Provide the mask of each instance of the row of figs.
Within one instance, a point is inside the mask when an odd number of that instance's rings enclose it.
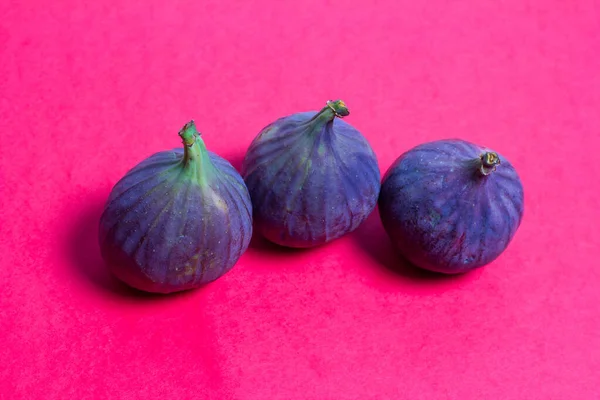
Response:
[[[251,143],[243,162],[241,174],[225,159],[207,149],[193,122],[187,124],[178,132],[183,144],[182,148],[156,153],[132,168],[112,189],[100,220],[99,237],[102,256],[114,275],[127,284],[142,291],[166,293],[192,289],[215,280],[230,270],[249,246],[253,232],[280,246],[306,248],[322,245],[354,231],[378,206],[383,228],[400,254],[417,267],[446,274],[463,273],[490,263],[507,248],[522,220],[524,195],[520,178],[510,162],[496,152],[459,139],[433,141],[420,145],[402,154],[391,166],[382,179],[374,151],[361,133],[341,118],[350,114],[343,101],[329,101],[320,112],[303,112],[283,117],[266,126]]]

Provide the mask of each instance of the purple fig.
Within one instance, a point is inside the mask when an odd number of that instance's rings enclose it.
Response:
[[[115,276],[127,284],[142,291],[164,293],[193,289],[219,278],[231,269],[248,247],[252,233],[252,213],[250,197],[242,178],[229,162],[206,149],[205,145],[192,121],[184,126],[179,134],[183,142],[182,148],[156,153],[135,166],[113,187],[99,223],[99,238],[102,256]]]
[[[380,188],[380,172],[375,154],[364,136],[341,118],[350,114],[345,104],[339,101],[329,101],[321,111],[303,112],[280,118],[263,129],[252,142],[244,159],[242,173],[251,196],[254,209],[255,230],[270,241],[286,247],[305,248],[316,246],[332,241],[356,229],[375,208]]]
[[[401,155],[392,165],[384,176],[379,201],[379,212],[384,227],[394,245],[405,258],[417,267],[447,274],[463,273],[488,264],[500,256],[512,240],[522,220],[524,208],[524,195],[522,183],[516,171],[509,161],[497,152],[462,140],[455,139],[436,141],[419,145]]]

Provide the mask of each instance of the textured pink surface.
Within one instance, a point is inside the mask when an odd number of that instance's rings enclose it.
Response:
[[[135,1],[7,1],[0,3],[0,283],[0,398],[5,399],[442,399],[598,399],[600,395],[600,243],[597,235],[599,166],[595,151],[600,144],[600,5],[593,0],[432,0],[344,1]],[[281,115],[320,108],[330,98],[344,98],[352,111],[347,120],[365,133],[378,155],[383,173],[400,153],[423,141],[456,136],[492,147],[512,160],[522,177],[526,191],[526,217],[512,244],[500,259],[485,268],[458,278],[436,278],[409,269],[394,258],[376,214],[355,233],[326,247],[304,252],[277,251],[257,240],[231,273],[204,289],[172,297],[137,297],[106,274],[96,244],[96,223],[110,188],[125,171],[151,153],[179,145],[177,129],[194,117],[209,147],[238,165],[248,144],[262,127]]]

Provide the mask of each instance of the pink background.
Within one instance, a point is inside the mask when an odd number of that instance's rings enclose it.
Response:
[[[0,283],[0,398],[5,399],[428,399],[600,399],[600,294],[598,210],[600,123],[600,3],[590,0],[459,0],[317,1],[128,1],[2,1],[0,5]],[[103,268],[96,240],[97,221],[112,185],[132,166],[154,152],[179,146],[178,129],[193,117],[210,148],[239,166],[246,147],[263,126],[282,115],[321,108],[327,99],[345,99],[352,113],[346,120],[364,133],[378,154],[382,174],[399,154],[422,141],[458,136],[496,149],[514,162],[526,189],[526,216],[510,248],[493,264],[467,275],[446,279],[411,270],[394,257],[376,213],[356,232],[329,245],[306,252],[280,251],[257,240],[230,273],[204,289],[171,297],[137,296],[110,277]]]

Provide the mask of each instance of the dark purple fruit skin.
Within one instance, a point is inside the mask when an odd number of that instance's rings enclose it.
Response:
[[[215,280],[230,270],[248,247],[252,233],[251,201],[242,178],[229,162],[212,152],[207,152],[214,169],[209,173],[206,186],[186,177],[181,167],[184,149],[175,149],[154,154],[130,170],[113,188],[101,217],[99,231],[101,253],[113,274],[132,287],[148,292],[167,293],[196,288]]]
[[[368,142],[361,133],[349,124],[337,118],[313,132],[301,127],[318,113],[313,111],[299,113],[281,118],[264,128],[252,142],[244,159],[242,173],[252,199],[255,230],[271,242],[287,247],[306,248],[322,245],[355,230],[375,208],[379,193],[381,176],[376,157]]]
[[[480,171],[482,153],[493,151],[459,139],[449,139],[422,144],[401,155],[388,170],[384,176],[378,204],[382,223],[393,244],[406,259],[416,266],[428,270],[449,274],[463,273],[488,264],[497,258],[507,247],[513,238],[522,220],[524,208],[524,195],[522,183],[516,171],[509,161],[496,152],[500,162],[489,175],[483,175]]]

